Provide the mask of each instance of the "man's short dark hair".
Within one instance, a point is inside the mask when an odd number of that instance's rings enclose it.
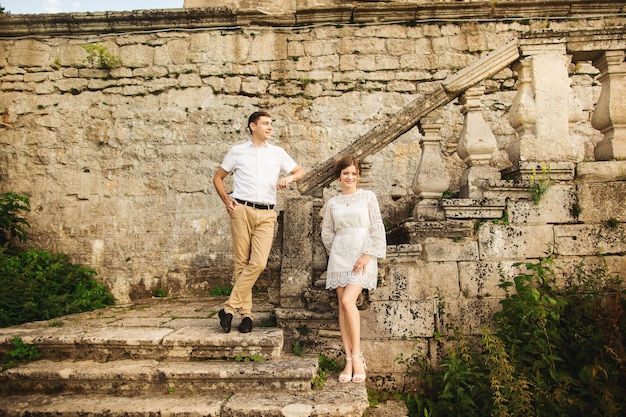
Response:
[[[255,125],[259,118],[264,117],[270,117],[271,119],[271,115],[268,112],[264,111],[258,111],[251,114],[248,120],[248,125],[247,125],[250,132],[251,133],[253,132],[252,131],[250,127],[250,124],[255,123]]]

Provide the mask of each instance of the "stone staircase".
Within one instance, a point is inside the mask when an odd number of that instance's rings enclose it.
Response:
[[[24,343],[36,345],[41,356],[39,360],[17,366],[0,373],[0,416],[272,416],[350,416],[361,417],[368,407],[367,393],[364,384],[338,384],[334,375],[330,375],[322,389],[314,390],[311,383],[318,373],[318,355],[296,356],[283,351],[283,331],[272,326],[273,306],[257,302],[254,331],[240,335],[235,326],[229,335],[222,332],[217,315],[222,300],[155,300],[127,306],[119,306],[47,321],[0,329],[0,355],[11,350],[13,337],[19,337]]]

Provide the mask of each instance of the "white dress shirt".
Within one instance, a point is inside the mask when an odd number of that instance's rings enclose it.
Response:
[[[283,148],[266,142],[263,146],[258,147],[251,141],[233,146],[226,155],[221,165],[224,170],[233,174],[234,189],[230,197],[256,203],[271,205],[276,205],[277,183],[281,173],[287,174],[294,170],[297,166],[296,162],[291,158]]]

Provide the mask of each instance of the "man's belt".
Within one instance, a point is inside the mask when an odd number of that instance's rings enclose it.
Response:
[[[243,200],[242,200],[235,198],[236,201],[240,204],[241,204],[258,209],[265,210],[270,210],[274,209],[274,205],[272,204],[269,205],[256,203]]]

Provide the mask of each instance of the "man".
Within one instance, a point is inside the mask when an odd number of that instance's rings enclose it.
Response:
[[[305,171],[280,147],[268,143],[272,133],[272,119],[269,113],[262,111],[252,113],[248,120],[248,128],[252,136],[248,142],[233,146],[228,152],[213,179],[214,186],[225,205],[230,218],[233,243],[234,269],[234,285],[230,296],[219,313],[220,325],[226,333],[230,332],[233,315],[238,312],[242,318],[238,328],[241,333],[249,333],[252,329],[252,288],[261,273],[265,269],[272,245],[277,216],[275,209],[277,190],[285,189],[290,183],[296,181],[305,175]],[[224,183],[224,178],[232,171],[234,185],[232,194],[228,195]],[[280,177],[284,172],[289,175]]]

